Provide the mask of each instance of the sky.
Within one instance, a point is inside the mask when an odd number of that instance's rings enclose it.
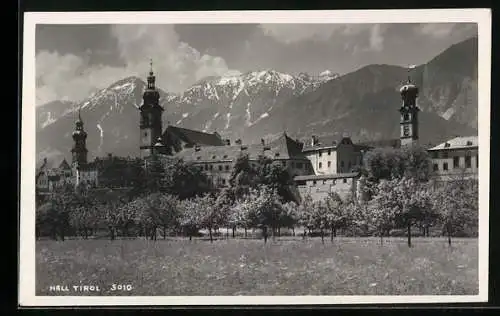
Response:
[[[40,105],[56,100],[81,101],[97,90],[104,88],[123,78],[134,75],[145,77],[149,69],[150,58],[157,77],[157,86],[166,91],[176,93],[181,92],[204,77],[218,75],[234,75],[250,71],[272,69],[294,75],[303,72],[316,75],[326,70],[341,74],[349,73],[369,64],[388,64],[406,66],[425,63],[453,44],[477,35],[477,25],[469,23],[436,23],[432,24],[211,24],[113,25],[36,25],[36,104]]]

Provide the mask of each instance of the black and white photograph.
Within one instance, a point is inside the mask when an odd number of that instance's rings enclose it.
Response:
[[[483,302],[488,299],[488,235],[491,21],[488,9],[430,10],[326,11],[158,12],[94,12],[24,13],[20,236],[20,304],[28,306],[113,305],[313,304]]]

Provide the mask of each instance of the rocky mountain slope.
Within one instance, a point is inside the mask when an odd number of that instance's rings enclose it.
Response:
[[[304,73],[294,76],[271,70],[255,71],[236,76],[210,77],[199,81],[181,94],[171,94],[160,90],[160,102],[165,109],[164,126],[169,124],[211,132],[217,131],[224,137],[233,140],[240,138],[247,142],[257,142],[262,138],[270,138],[285,130],[294,137],[308,137],[312,134],[320,135],[348,133],[356,140],[398,138],[400,97],[398,89],[408,76],[407,68],[387,65],[370,65],[340,77],[328,71],[314,77]],[[138,156],[139,133],[138,128],[139,115],[138,108],[141,103],[145,84],[142,79],[129,76],[92,95],[81,103],[56,101],[37,107],[37,154],[39,159],[46,157],[69,157],[72,144],[71,135],[79,107],[88,135],[87,144],[91,158],[109,153],[125,156]],[[437,142],[450,136],[477,133],[477,37],[452,46],[432,60],[412,70],[412,79],[419,85],[421,92],[418,102],[422,110],[420,123],[421,137],[424,142]]]

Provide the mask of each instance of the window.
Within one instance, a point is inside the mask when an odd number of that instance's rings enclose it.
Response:
[[[410,119],[409,115],[410,114],[406,113],[404,115],[404,120],[407,121]]]
[[[301,169],[303,168],[303,163],[297,163],[296,166],[296,168]]]
[[[312,183],[314,187],[316,184],[316,180],[313,180],[313,183]]]
[[[328,153],[328,155],[331,155],[331,150],[329,148]]]
[[[225,159],[229,156],[226,155],[224,155],[223,158]]]
[[[200,160],[202,158],[199,156],[198,155],[197,160]]]
[[[344,168],[344,161],[341,161],[341,168]]]
[[[439,169],[438,164],[433,164],[433,169],[434,171],[438,171]]]
[[[467,168],[471,168],[471,156],[466,156],[465,159],[465,167]]]
[[[210,165],[210,170],[213,170],[213,165]]]
[[[318,155],[320,156],[318,157],[322,157],[322,152],[320,150]]]
[[[331,161],[328,161],[327,165],[329,166],[327,167],[331,167]]]
[[[215,159],[217,157],[214,155],[213,154],[212,159]]]
[[[318,167],[320,170],[322,167],[322,162],[319,162]]]
[[[448,170],[448,163],[444,162],[446,163],[443,163],[443,170],[446,171]]]
[[[459,160],[460,160],[458,156],[454,156],[453,159],[453,167],[454,169],[459,168]]]
[[[219,171],[222,171],[223,170],[223,166],[221,165],[218,166]]]
[[[343,179],[343,183],[347,183],[347,179]]]
[[[275,156],[278,157],[281,155],[279,153],[275,153]]]
[[[476,155],[476,168],[478,168],[478,163],[479,159],[478,155]]]
[[[225,165],[225,170],[228,171],[229,169],[229,165]]]
[[[442,158],[443,158],[447,159],[448,157],[448,151],[447,153],[446,151],[442,153]]]

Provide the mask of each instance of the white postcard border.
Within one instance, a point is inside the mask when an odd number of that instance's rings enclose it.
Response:
[[[490,104],[491,70],[491,13],[489,9],[430,9],[428,10],[356,10],[320,11],[234,11],[160,12],[28,12],[24,14],[23,65],[21,148],[21,165],[19,265],[19,305],[24,306],[74,306],[149,305],[286,305],[309,304],[373,304],[396,303],[449,303],[486,302],[488,298],[489,211]],[[478,109],[480,161],[479,168],[479,266],[479,295],[455,296],[439,295],[431,296],[177,296],[35,296],[35,159],[35,121],[35,24],[133,24],[270,23],[438,23],[442,22],[465,23],[478,23]]]

